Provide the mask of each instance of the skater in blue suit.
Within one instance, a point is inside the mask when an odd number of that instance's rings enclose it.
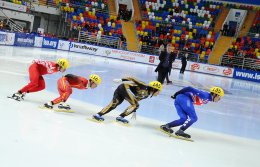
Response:
[[[175,135],[180,136],[187,138],[191,138],[191,136],[183,131],[187,129],[194,123],[198,120],[194,107],[194,105],[199,105],[206,104],[210,101],[217,102],[224,96],[224,92],[222,88],[218,87],[212,87],[209,92],[199,90],[192,87],[185,87],[179,91],[174,94],[171,98],[175,99],[175,100],[174,104],[180,119],[174,121],[160,126],[161,130],[162,130],[167,133],[173,133],[172,127],[180,126],[181,125],[180,129],[175,133]]]

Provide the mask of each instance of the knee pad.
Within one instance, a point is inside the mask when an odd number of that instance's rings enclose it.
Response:
[[[198,117],[196,116],[192,117],[189,119],[193,122],[196,122],[198,119]]]
[[[178,120],[182,123],[180,124],[184,124],[187,120],[187,118],[181,118]]]
[[[119,101],[117,99],[113,99],[112,102],[112,106],[110,107],[115,108],[116,108],[118,104]]]

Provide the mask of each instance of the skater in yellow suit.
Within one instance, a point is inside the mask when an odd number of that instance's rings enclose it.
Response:
[[[119,79],[114,79],[114,82],[119,82],[130,81],[132,82],[124,83],[120,84],[115,91],[114,94],[112,101],[104,108],[98,113],[93,116],[93,120],[94,119],[98,121],[104,121],[104,119],[102,116],[108,113],[119,105],[125,100],[126,100],[131,104],[120,116],[116,118],[116,120],[124,123],[128,123],[128,120],[127,120],[123,118],[133,113],[137,110],[139,106],[138,100],[139,101],[146,98],[150,96],[157,96],[162,89],[162,85],[160,82],[156,81],[151,81],[148,85],[143,82],[131,77],[125,77],[127,78]]]

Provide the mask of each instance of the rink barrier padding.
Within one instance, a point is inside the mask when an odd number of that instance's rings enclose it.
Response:
[[[84,43],[72,42],[67,41],[58,39],[59,38],[42,37],[30,34],[20,33],[12,33],[8,32],[0,31],[0,45],[18,46],[27,47],[33,47],[53,49],[75,52],[100,56],[128,61],[146,64],[155,65],[159,64],[159,58],[158,56],[141,53],[133,52],[122,50],[97,46]],[[260,72],[249,70],[236,69],[227,67],[206,64],[188,61],[187,65],[186,70],[191,71],[203,73],[213,75],[238,79],[256,82],[260,82]],[[176,59],[173,65],[173,69],[181,69],[181,60]]]

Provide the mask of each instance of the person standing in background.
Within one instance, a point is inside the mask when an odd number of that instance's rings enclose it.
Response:
[[[186,70],[187,62],[188,53],[186,53],[188,52],[184,53],[181,57],[182,66],[180,70],[180,74],[184,74],[185,68]]]
[[[162,85],[165,79],[168,75],[169,74],[169,70],[171,70],[173,61],[174,61],[174,52],[173,54],[171,44],[168,44],[166,48],[165,45],[162,44],[160,47],[160,54],[159,58],[160,62],[155,70],[155,72],[158,72],[158,76],[157,81],[159,81]],[[167,82],[168,84],[173,83],[169,80],[167,80]]]

